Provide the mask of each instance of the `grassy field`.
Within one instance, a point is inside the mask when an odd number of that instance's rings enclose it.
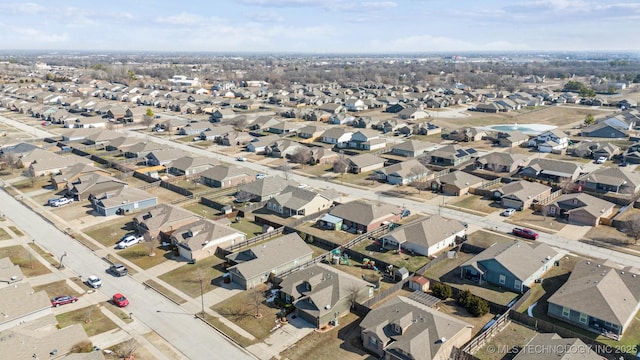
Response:
[[[183,207],[184,209],[204,218],[210,218],[210,217],[219,213],[219,211],[203,204],[201,203],[194,203]]]
[[[112,220],[83,230],[83,232],[97,241],[104,246],[109,247],[114,246],[119,240],[125,234],[133,231],[133,215],[129,215],[127,216],[119,216]]]
[[[418,255],[411,255],[407,253],[398,253],[396,250],[382,249],[381,244],[377,241],[367,239],[355,245],[352,249],[361,253],[395,265],[400,268],[404,267],[413,272],[425,265],[430,261],[427,257]]]
[[[479,196],[473,195],[464,195],[461,200],[455,199],[450,199],[445,196],[445,202],[454,206],[479,212],[489,214],[501,209],[496,206],[492,206],[493,202],[492,200],[486,200]]]
[[[34,291],[40,291],[44,290],[47,294],[50,299],[54,297],[63,295],[80,296],[81,294],[77,292],[70,286],[69,286],[65,280],[58,281],[33,287]]]
[[[253,335],[257,341],[262,341],[270,335],[272,329],[275,325],[275,321],[280,310],[278,308],[266,305],[265,300],[264,293],[267,289],[266,285],[260,285],[251,290],[238,293],[222,302],[217,304],[211,308],[222,316],[234,322],[234,323]],[[260,313],[260,318],[255,315]]]
[[[504,328],[482,347],[475,352],[474,355],[479,358],[485,360],[500,360],[509,355],[502,352],[496,350],[506,348],[510,349],[514,347],[521,347],[527,344],[536,334],[535,330],[529,328],[514,322],[509,322]]]
[[[0,229],[0,241],[3,240],[8,240],[12,239],[12,236],[5,230],[1,228]]]
[[[117,328],[117,325],[103,314],[100,309],[100,305],[92,305],[87,307],[80,309],[64,313],[56,316],[60,327],[63,328],[72,324],[80,323],[89,337],[109,331]]]
[[[160,279],[175,287],[177,289],[194,298],[200,296],[200,278],[203,278],[203,292],[207,293],[215,287],[211,282],[221,276],[224,271],[223,266],[224,260],[215,256],[211,256],[200,261],[195,264],[186,264],[160,276]]]
[[[13,264],[18,265],[23,273],[27,277],[31,277],[50,273],[51,271],[42,264],[32,255],[30,251],[19,245],[0,248],[0,258],[9,257]]]

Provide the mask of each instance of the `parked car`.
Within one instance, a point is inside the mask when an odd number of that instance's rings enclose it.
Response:
[[[124,249],[139,243],[144,239],[142,237],[138,237],[133,234],[128,234],[124,236],[123,236],[117,244],[116,247],[118,249]]]
[[[61,198],[56,199],[52,202],[49,204],[53,207],[59,207],[73,202],[73,199],[65,197],[61,197]]]
[[[624,167],[628,166],[628,163],[625,161],[623,161],[619,163],[619,167]]]
[[[602,156],[600,157],[596,160],[597,165],[598,164],[604,164],[606,162],[607,158],[608,157]]]
[[[236,158],[237,161],[244,162],[248,160],[244,157],[242,156],[241,156],[240,156]]]
[[[117,263],[112,265],[107,269],[107,272],[119,277],[128,275],[128,270],[124,265]]]
[[[517,227],[512,230],[512,234],[520,237],[532,240],[536,240],[540,236],[536,232],[530,229],[524,228],[519,228]]]
[[[119,307],[125,307],[129,305],[129,300],[123,295],[119,293],[117,293],[113,295],[112,300],[113,304]]]
[[[267,177],[267,174],[262,173],[258,173],[256,176],[256,179],[263,179]]]
[[[102,286],[102,282],[100,278],[94,275],[90,275],[87,279],[86,284],[87,282],[87,285],[95,289],[96,288],[98,288]]]
[[[516,212],[516,209],[512,208],[507,208],[501,213],[501,217],[502,216],[508,217],[512,215]]]
[[[51,303],[53,307],[58,307],[61,305],[72,303],[74,303],[79,300],[78,299],[77,297],[69,295],[61,295],[63,296],[58,296],[51,299]]]

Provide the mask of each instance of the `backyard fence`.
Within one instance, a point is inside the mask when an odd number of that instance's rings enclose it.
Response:
[[[510,319],[509,316],[509,312],[507,311],[498,317],[494,322],[478,335],[474,338],[461,349],[468,353],[474,353],[476,350],[485,345],[485,343],[489,341],[507,325]]]

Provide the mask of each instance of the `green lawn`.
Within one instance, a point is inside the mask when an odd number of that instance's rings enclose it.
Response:
[[[215,209],[205,205],[201,203],[195,203],[184,207],[185,210],[190,211],[199,216],[201,216],[205,218],[209,218],[214,215],[219,214],[219,211]]]
[[[204,279],[203,284],[203,292],[206,293],[215,287],[211,282],[222,275],[224,271],[223,266],[224,260],[221,259],[214,255],[199,261],[195,264],[186,264],[160,276],[160,279],[180,290],[186,294],[194,298],[200,296],[200,277]]]
[[[262,227],[261,225],[243,218],[240,218],[238,222],[233,222],[229,225],[235,229],[243,232],[246,234],[246,238],[249,239],[253,237],[262,233]]]
[[[128,216],[119,216],[112,220],[90,228],[83,230],[84,233],[99,242],[104,246],[109,247],[115,246],[115,245],[123,235],[133,231],[133,214]]]
[[[98,305],[92,305],[87,307],[61,314],[56,316],[60,329],[70,325],[78,323],[82,325],[85,331],[89,337],[109,331],[117,328],[117,325],[104,315],[101,311]]]
[[[12,236],[5,230],[1,228],[0,229],[0,240],[7,240],[12,239]]]
[[[77,292],[71,287],[67,283],[65,280],[58,281],[33,287],[34,291],[39,291],[44,290],[47,294],[50,299],[57,296],[64,295],[80,296],[81,294]]]
[[[0,248],[0,258],[9,257],[13,264],[18,265],[23,273],[27,277],[31,277],[50,273],[51,271],[42,264],[26,249],[19,245]]]

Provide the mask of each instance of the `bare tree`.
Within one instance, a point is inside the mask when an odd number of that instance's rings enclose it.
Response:
[[[422,190],[427,190],[429,186],[428,181],[426,181],[425,172],[425,168],[421,166],[415,166],[410,169],[409,176],[411,180],[410,185],[417,189],[420,195]]]
[[[265,299],[265,297],[261,287],[257,287],[251,291],[249,299],[250,303],[250,304],[255,310],[254,317],[256,318],[260,318],[263,316],[262,315],[260,311],[262,304]]]
[[[306,163],[307,165],[310,161],[312,156],[311,151],[309,148],[304,147],[297,150],[292,154],[290,156],[290,160],[295,163],[301,164],[303,170]]]
[[[155,241],[154,237],[150,235],[150,234],[147,230],[143,235],[143,239],[146,249],[147,247],[148,252],[148,256],[155,256]]]
[[[118,346],[115,352],[116,352],[117,356],[118,356],[125,359],[131,357],[137,349],[139,346],[138,342],[135,339],[131,338],[124,342],[118,345]]]
[[[337,173],[341,175],[347,172],[348,168],[348,161],[343,157],[342,157],[338,159],[333,163],[333,172]]]
[[[630,218],[624,222],[623,228],[625,231],[626,235],[634,239],[634,244],[637,245],[640,238],[640,214],[634,214],[629,217]]]
[[[155,116],[154,111],[153,113],[152,109],[148,108],[146,112],[143,116],[142,122],[147,128],[153,124]]]
[[[284,164],[280,166],[280,170],[282,171],[283,175],[286,180],[289,180],[291,176],[291,165],[288,163],[284,163]]]

